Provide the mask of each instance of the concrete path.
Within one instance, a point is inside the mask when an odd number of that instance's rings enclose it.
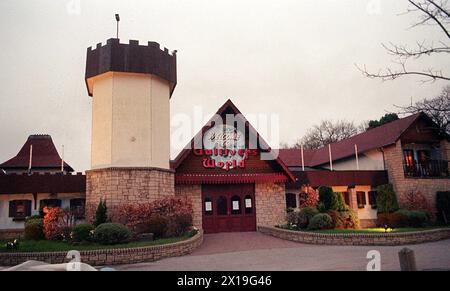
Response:
[[[366,258],[367,252],[371,250],[378,250],[381,254],[381,270],[399,270],[398,251],[406,246],[391,247],[323,246],[300,244],[264,235],[256,232],[251,233],[226,233],[206,235],[202,246],[190,255],[181,257],[164,259],[157,262],[118,266],[114,267],[119,270],[150,270],[203,271],[248,271],[285,270],[289,271],[302,270],[359,270],[364,271],[368,262]],[[450,270],[450,240],[445,240],[424,244],[407,246],[415,251],[418,269],[435,270]]]

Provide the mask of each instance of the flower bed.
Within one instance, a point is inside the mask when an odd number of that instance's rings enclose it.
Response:
[[[193,236],[185,240],[173,243],[168,243],[160,245],[156,245],[137,247],[125,248],[117,246],[102,249],[90,250],[80,250],[81,262],[95,266],[107,265],[130,264],[155,261],[163,258],[179,256],[185,255],[190,253],[203,243],[203,232],[201,231]],[[41,261],[53,264],[57,264],[69,262],[67,258],[67,251],[59,251],[55,252],[17,252],[13,253],[7,252],[0,253],[0,266],[13,266],[31,260]],[[72,249],[78,249],[75,245]]]
[[[328,245],[359,245],[363,246],[376,245],[381,246],[385,245],[389,246],[415,244],[440,240],[450,238],[450,228],[441,228],[428,230],[407,232],[375,233],[330,233],[306,231],[298,231],[283,229],[275,227],[259,226],[258,231],[262,233],[283,239],[302,243]]]

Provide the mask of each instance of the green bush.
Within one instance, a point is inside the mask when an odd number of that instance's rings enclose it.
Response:
[[[409,220],[407,210],[401,210],[391,213],[378,213],[377,219],[377,223],[380,227],[384,227],[387,226],[391,228],[394,228],[405,227],[409,226]]]
[[[130,242],[132,238],[132,234],[130,230],[125,226],[121,224],[113,223],[106,223],[98,225],[94,231],[93,240],[101,244],[117,244]]]
[[[450,222],[450,191],[438,191],[436,194],[436,200],[437,216],[438,222],[443,223],[449,224]]]
[[[348,209],[344,211],[341,211],[331,210],[326,213],[329,214],[332,219],[333,223],[333,228],[338,229],[360,229],[358,216],[356,211],[349,209]]]
[[[320,214],[316,214],[311,220],[308,226],[308,230],[316,230],[329,229],[333,228],[333,223],[332,219],[329,214],[323,213],[318,213]]]
[[[173,217],[175,224],[175,232],[176,236],[180,236],[184,234],[188,229],[188,228],[192,226],[193,222],[193,219],[191,214],[189,213],[178,213]]]
[[[159,215],[152,215],[147,223],[147,230],[149,233],[153,233],[155,239],[156,238],[160,238],[164,236],[166,232],[168,223],[168,219],[163,216]]]
[[[391,213],[397,211],[399,208],[396,194],[391,184],[384,184],[386,185],[381,185],[377,187],[377,195],[376,199],[377,207],[379,213]]]
[[[83,242],[90,241],[92,238],[92,232],[93,232],[95,228],[93,225],[89,224],[79,224],[74,227],[73,228],[70,234],[71,240],[74,242]]]
[[[345,229],[345,225],[344,220],[341,214],[341,212],[335,210],[331,210],[326,213],[332,218],[333,224],[333,228],[336,229]]]
[[[107,222],[108,221],[107,210],[106,201],[102,200],[101,199],[96,210],[95,219],[93,225],[96,227]]]
[[[360,227],[360,222],[358,216],[357,211],[350,209],[345,210],[347,211],[342,211],[340,212],[342,220],[344,221],[344,228],[347,229],[359,229]]]
[[[428,211],[420,210],[409,210],[401,209],[396,212],[393,214],[398,214],[404,217],[406,217],[406,220],[400,226],[418,227],[422,227],[426,226],[430,223],[431,219],[431,215]]]
[[[316,208],[312,207],[305,207],[300,210],[299,213],[297,225],[299,229],[303,229],[307,228],[311,220],[315,215],[319,214],[319,212]]]
[[[319,189],[319,200],[323,205],[323,210],[327,211],[330,210],[338,210],[339,206],[338,204],[337,197],[334,193],[332,189],[332,188],[325,186],[321,186]]]
[[[45,237],[43,229],[44,224],[42,218],[35,218],[31,219],[28,219],[25,223],[25,225],[24,236],[26,240],[41,240],[45,239]]]

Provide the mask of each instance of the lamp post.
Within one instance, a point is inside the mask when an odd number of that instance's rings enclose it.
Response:
[[[116,37],[118,40],[119,36],[119,28],[120,16],[119,14],[115,14],[115,18],[117,23],[117,30]]]

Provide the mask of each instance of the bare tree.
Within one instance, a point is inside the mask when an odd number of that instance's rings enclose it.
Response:
[[[339,141],[343,139],[351,137],[359,132],[359,128],[352,122],[345,121],[343,120],[334,122],[327,120],[323,121],[318,125],[313,126],[310,130],[308,130],[305,136],[298,140],[296,144],[292,147],[296,148],[300,148],[303,143],[304,148],[314,149],[319,148],[328,144]]]
[[[431,99],[425,99],[409,106],[395,106],[400,109],[399,114],[412,114],[420,112],[426,113],[439,127],[442,133],[450,133],[450,85],[443,88],[442,92],[437,96]]]
[[[424,25],[434,25],[438,27],[445,36],[445,40],[434,43],[435,42],[428,43],[425,41],[418,41],[415,48],[410,48],[405,45],[400,45],[391,43],[387,44],[382,44],[387,53],[395,57],[398,68],[394,69],[389,67],[383,70],[376,72],[369,72],[365,65],[361,67],[357,65],[357,67],[367,78],[378,78],[384,80],[393,80],[406,75],[416,75],[424,77],[424,81],[446,80],[450,82],[450,76],[444,74],[441,69],[429,68],[419,71],[407,69],[407,61],[411,59],[417,59],[423,56],[427,56],[441,54],[445,54],[447,58],[450,51],[449,41],[450,39],[449,27],[450,23],[450,10],[448,6],[448,0],[408,0],[410,6],[404,14],[417,12],[421,14],[418,18],[418,21],[411,26],[414,27]]]

